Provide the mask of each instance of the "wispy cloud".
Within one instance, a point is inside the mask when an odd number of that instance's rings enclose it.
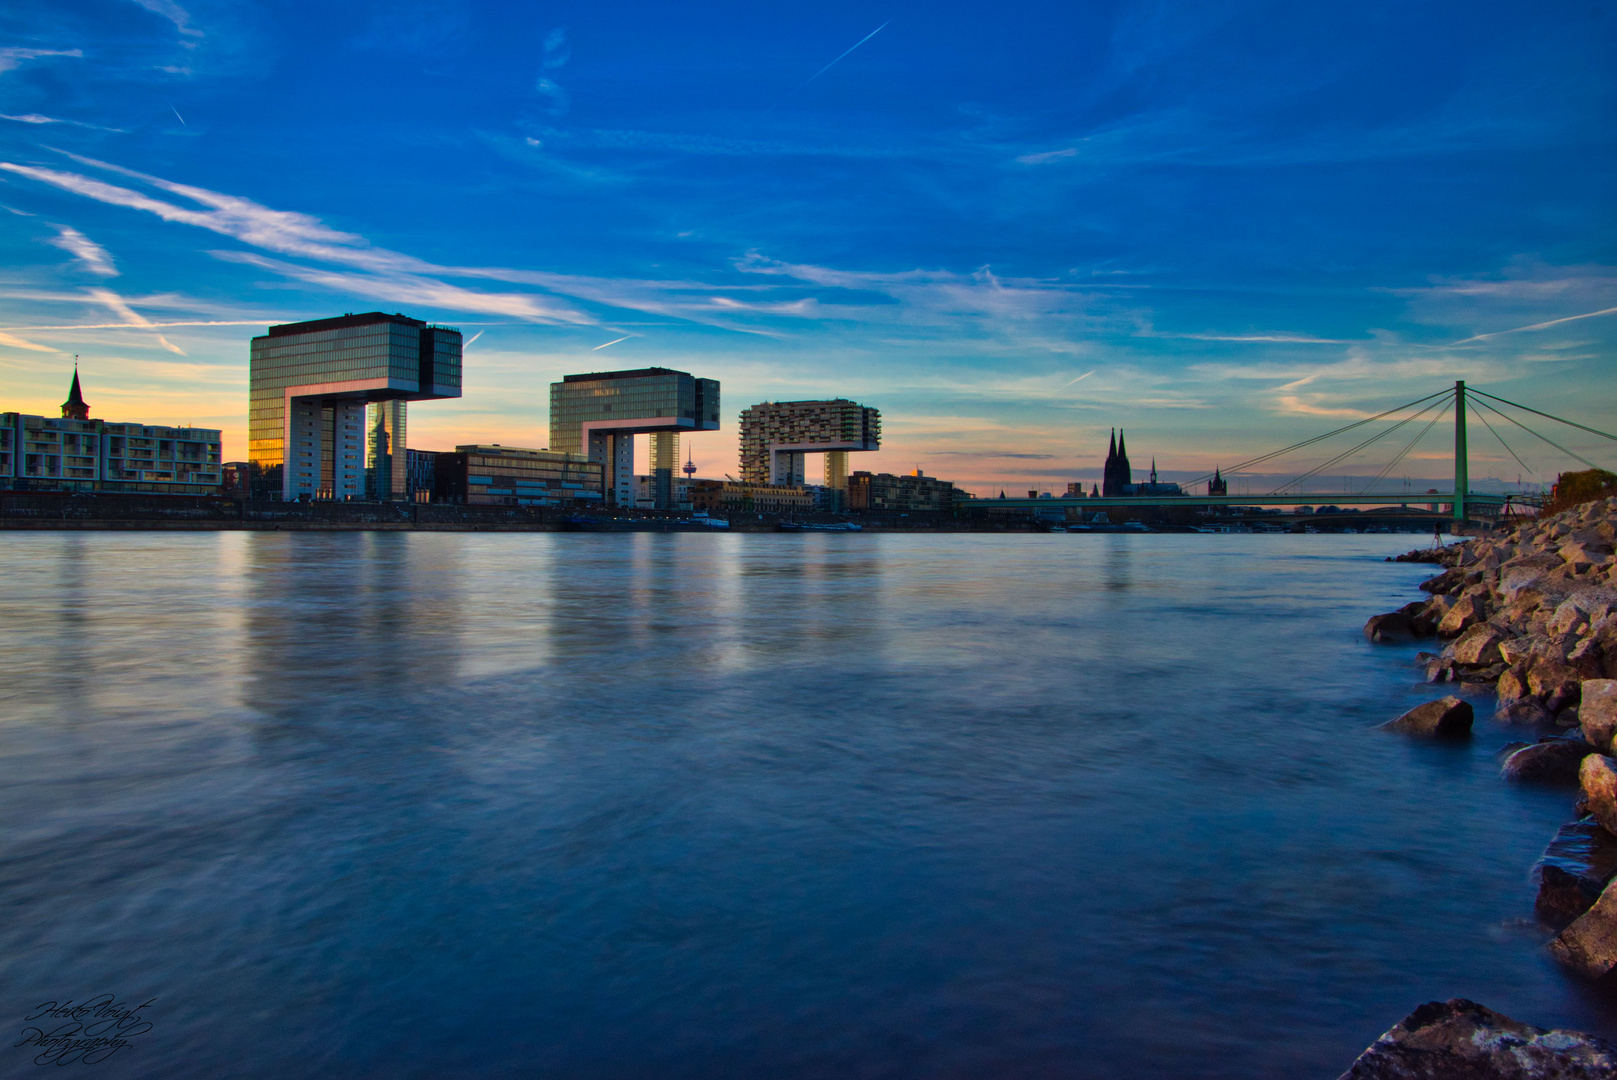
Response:
[[[51,347],[28,341],[11,333],[0,331],[0,345],[23,350],[45,352],[55,352],[60,351]]]
[[[1077,156],[1078,152],[1078,147],[1069,147],[1064,149],[1042,152],[1030,153],[1019,156],[1015,159],[1018,163],[1031,165],[1047,163]]]
[[[1220,342],[1345,345],[1360,343],[1364,339],[1330,339],[1301,334],[1274,333],[1266,334],[1166,333],[1154,332],[1151,336],[1175,339]]]
[[[628,340],[635,335],[626,335],[593,347],[591,351],[597,351],[618,343]]]
[[[84,55],[80,49],[62,50],[36,49],[16,47],[0,48],[0,73],[16,69],[23,61],[46,57],[67,57],[80,58]]]
[[[183,8],[172,0],[132,0],[141,7],[171,21],[182,35],[201,39],[204,35],[202,31],[191,27],[189,13]]]
[[[118,271],[110,254],[102,247],[74,228],[64,225],[58,227],[58,236],[46,242],[71,253],[89,272],[105,277],[118,276]]]
[[[151,322],[134,310],[117,294],[107,288],[94,288],[87,290],[88,295],[107,307],[120,317],[141,328],[156,329]],[[165,349],[178,355],[186,355],[183,350],[176,346],[160,333],[154,333],[155,338]]]
[[[123,133],[124,129],[108,127],[76,120],[52,117],[36,113],[14,115],[8,114],[0,114],[0,119],[36,125],[62,124],[96,130],[119,133]]]
[[[1508,334],[1537,331],[1564,324],[1585,319],[1600,317],[1617,313],[1617,307],[1609,307],[1605,309],[1558,318],[1518,327],[1476,335],[1451,343],[1451,347],[1482,341]]]
[[[579,311],[550,302],[546,298],[530,293],[491,293],[471,290],[423,275],[358,273],[305,267],[242,252],[216,251],[210,253],[221,260],[256,266],[273,271],[289,278],[336,291],[389,302],[426,305],[438,308],[483,314],[505,315],[542,323],[594,325],[596,320]]]

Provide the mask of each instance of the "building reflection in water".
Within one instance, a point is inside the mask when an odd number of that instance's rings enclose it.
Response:
[[[321,709],[343,702],[351,706],[384,706],[422,688],[441,687],[455,680],[459,661],[462,611],[459,547],[441,537],[391,533],[297,533],[250,533],[244,564],[247,600],[244,631],[248,646],[245,704],[264,713],[291,720],[307,709]]]

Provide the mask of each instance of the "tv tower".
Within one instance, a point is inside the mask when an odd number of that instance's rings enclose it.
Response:
[[[688,480],[694,476],[696,469],[690,455],[690,451],[688,447],[688,454],[687,461],[681,470],[686,474]]]

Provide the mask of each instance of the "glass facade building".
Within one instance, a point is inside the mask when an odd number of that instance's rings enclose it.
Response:
[[[584,456],[603,467],[603,496],[616,506],[635,506],[633,435],[640,433],[653,434],[653,473],[659,508],[671,509],[674,490],[673,475],[678,463],[678,433],[685,431],[716,430],[719,426],[719,382],[668,369],[650,368],[570,376],[550,386],[550,450]]]
[[[248,458],[279,488],[283,499],[408,499],[406,402],[461,396],[461,335],[456,329],[434,326],[402,315],[374,312],[270,327],[268,333],[251,341]]]

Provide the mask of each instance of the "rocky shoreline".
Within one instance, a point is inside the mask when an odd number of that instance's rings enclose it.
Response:
[[[1397,560],[1438,564],[1443,571],[1419,585],[1430,597],[1369,619],[1363,632],[1373,642],[1431,639],[1443,643],[1441,651],[1419,653],[1416,660],[1427,682],[1496,694],[1494,720],[1522,735],[1501,750],[1504,781],[1557,784],[1581,789],[1569,821],[1550,842],[1538,867],[1535,915],[1555,936],[1547,946],[1552,956],[1575,975],[1617,990],[1617,622],[1617,497],[1597,499],[1504,532],[1400,556]],[[1596,1039],[1573,1032],[1543,1032],[1461,999],[1423,1006],[1369,1048],[1343,1078],[1617,1076],[1617,1051]],[[1476,712],[1472,704],[1453,694],[1423,704],[1382,726],[1412,737],[1469,738]]]

